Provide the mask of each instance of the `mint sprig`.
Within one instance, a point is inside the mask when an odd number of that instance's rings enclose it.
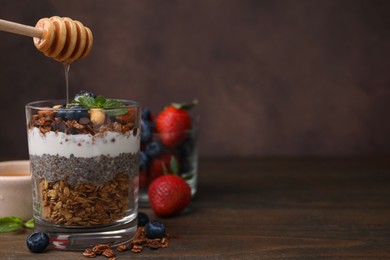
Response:
[[[106,99],[106,98],[102,96],[98,96],[95,98],[88,96],[81,96],[71,102],[70,106],[78,105],[88,109],[97,108],[103,109],[105,113],[109,115],[110,116],[122,115],[127,113],[128,111],[124,104],[118,100],[112,99]]]
[[[34,228],[34,221],[35,220],[31,219],[26,222],[22,222],[24,221],[19,217],[13,216],[9,216],[7,217],[1,217],[0,220],[0,233],[11,232],[21,229],[23,227],[30,228]]]

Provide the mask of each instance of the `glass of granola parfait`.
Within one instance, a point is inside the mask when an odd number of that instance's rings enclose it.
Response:
[[[138,174],[139,162],[141,117],[139,104],[133,101],[106,99],[88,92],[80,92],[73,101],[67,104],[64,100],[53,100],[32,102],[26,105],[28,142],[33,188],[33,210],[36,230],[45,232],[50,236],[51,247],[68,250],[83,250],[87,247],[100,243],[118,245],[131,240],[135,233],[137,223],[136,219],[138,207]]]

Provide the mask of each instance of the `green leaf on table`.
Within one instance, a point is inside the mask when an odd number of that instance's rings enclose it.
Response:
[[[11,217],[1,217],[0,220],[0,233],[9,232],[15,231],[19,229],[23,226],[23,221],[21,218],[13,216],[9,216]]]
[[[33,229],[35,225],[34,218],[31,219],[24,223],[24,227],[28,228]]]

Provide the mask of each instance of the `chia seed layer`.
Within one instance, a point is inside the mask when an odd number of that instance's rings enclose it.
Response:
[[[112,180],[117,174],[123,174],[131,177],[138,173],[138,167],[139,153],[132,154],[130,153],[122,153],[118,156],[112,157],[108,155],[102,155],[89,158],[76,157],[72,155],[68,158],[62,156],[45,154],[41,156],[30,155],[31,169],[34,179],[45,179],[49,182],[53,182],[61,180],[65,180],[72,186],[84,183],[89,182],[96,186]]]

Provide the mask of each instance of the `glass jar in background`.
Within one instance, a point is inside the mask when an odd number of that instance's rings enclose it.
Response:
[[[198,169],[198,134],[199,116],[189,112],[191,123],[190,129],[178,132],[159,132],[156,128],[157,119],[150,115],[151,113],[147,108],[143,110],[141,133],[141,144],[139,180],[140,194],[139,200],[142,207],[148,207],[148,189],[150,184],[157,178],[165,174],[176,174],[184,178],[191,188],[193,198],[197,191]]]

